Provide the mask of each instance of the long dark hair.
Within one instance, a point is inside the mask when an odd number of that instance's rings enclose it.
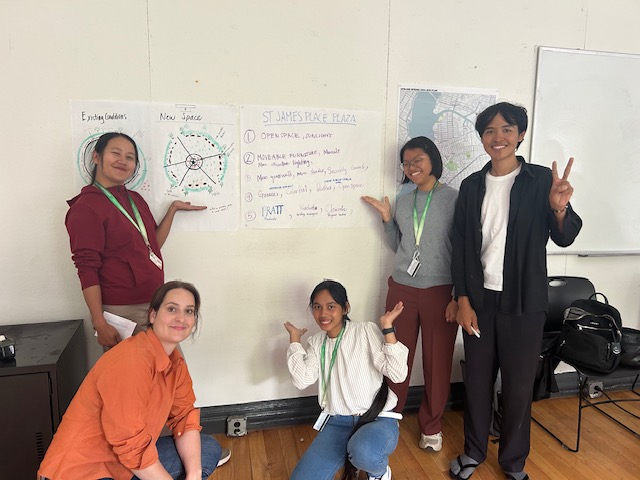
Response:
[[[384,408],[388,398],[388,392],[389,390],[386,377],[384,377],[381,386],[373,400],[371,407],[361,416],[349,435],[348,440],[363,426],[375,420]],[[358,474],[357,470],[350,461],[347,454],[345,462],[345,466],[342,480],[357,480]]]

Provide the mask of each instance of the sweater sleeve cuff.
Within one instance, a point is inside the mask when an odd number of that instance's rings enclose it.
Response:
[[[395,342],[397,343],[384,343],[383,350],[386,353],[390,355],[398,355],[408,351],[407,347],[402,343],[399,341]]]
[[[391,233],[396,231],[395,219],[393,217],[387,222],[382,221],[385,233]]]
[[[97,272],[87,272],[80,274],[79,272],[79,277],[81,285],[81,289],[83,290],[91,286],[100,285],[99,277]]]
[[[301,344],[302,343],[296,342],[292,342],[291,344],[290,342],[287,352],[287,358],[295,354],[304,354],[306,353],[304,349]]]

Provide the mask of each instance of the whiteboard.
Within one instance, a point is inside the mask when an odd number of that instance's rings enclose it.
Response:
[[[640,55],[636,55],[540,47],[538,59],[532,131],[531,162],[549,166],[556,160],[561,173],[570,156],[576,158],[569,179],[574,189],[571,203],[583,220],[583,227],[574,244],[566,248],[559,248],[549,241],[548,252],[553,253],[594,255],[640,254]]]

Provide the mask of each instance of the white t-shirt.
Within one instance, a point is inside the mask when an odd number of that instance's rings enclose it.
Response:
[[[495,291],[503,291],[503,272],[507,230],[510,206],[510,193],[516,177],[521,172],[521,166],[504,176],[493,176],[487,171],[486,178],[486,190],[481,209],[482,240],[481,259],[484,277],[484,288]]]

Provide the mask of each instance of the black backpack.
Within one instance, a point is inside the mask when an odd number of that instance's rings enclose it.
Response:
[[[608,299],[602,293],[595,293],[588,299],[575,300],[565,312],[563,326],[560,334],[556,353],[559,358],[579,369],[584,369],[597,374],[608,374],[614,371],[620,363],[622,350],[621,346],[622,338],[622,321],[619,311],[608,303]],[[604,298],[604,303],[596,300],[598,294]]]

